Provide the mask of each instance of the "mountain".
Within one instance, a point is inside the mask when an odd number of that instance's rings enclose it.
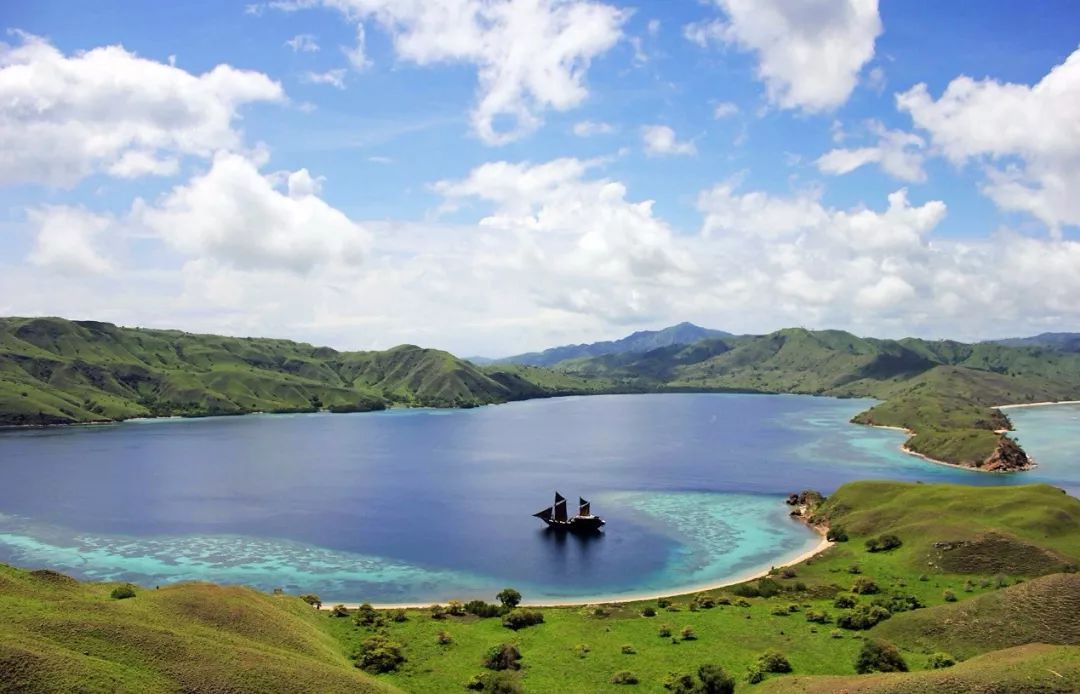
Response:
[[[664,347],[675,345],[689,345],[704,339],[730,337],[731,333],[719,330],[706,329],[688,322],[684,322],[661,330],[649,331],[639,331],[618,340],[555,347],[539,352],[527,353],[493,360],[471,359],[475,363],[507,363],[537,366],[550,366],[569,360],[610,354],[641,353]]]
[[[998,432],[1009,427],[1008,418],[993,407],[1000,404],[1063,400],[1080,398],[1080,355],[1032,347],[1008,347],[992,344],[971,345],[949,341],[863,339],[846,332],[787,329],[762,336],[745,336],[706,340],[689,346],[672,346],[641,354],[612,354],[563,362],[558,368],[581,377],[604,378],[622,389],[786,393],[878,398],[884,401],[854,418],[859,423],[903,428],[914,433],[905,445],[910,451],[941,461],[992,470],[1026,468],[1030,463],[1014,441]]]
[[[538,374],[543,383],[529,380],[530,374],[516,369],[491,369],[488,373],[448,353],[405,344],[385,351],[345,352],[285,340],[188,334],[180,331],[127,328],[94,321],[71,321],[58,318],[0,318],[0,424],[54,424],[120,420],[143,416],[238,414],[259,411],[357,411],[381,409],[391,405],[457,407],[591,391],[604,382],[566,375]]]
[[[1010,338],[992,341],[991,343],[1006,346],[1037,346],[1069,352],[1080,353],[1080,333],[1061,332],[1057,333],[1047,332],[1032,337],[1016,338]]]

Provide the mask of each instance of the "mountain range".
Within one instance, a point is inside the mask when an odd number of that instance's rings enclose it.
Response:
[[[992,341],[993,343],[1008,346],[1038,346],[1070,352],[1080,352],[1080,333],[1070,332],[1046,332],[1035,336],[1020,338],[1009,338]]]

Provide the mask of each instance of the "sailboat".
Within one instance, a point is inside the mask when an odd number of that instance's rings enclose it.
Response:
[[[606,522],[599,517],[591,514],[590,502],[579,496],[579,511],[576,516],[568,518],[566,498],[556,491],[554,504],[532,515],[543,520],[550,528],[578,533],[590,533],[598,531]]]

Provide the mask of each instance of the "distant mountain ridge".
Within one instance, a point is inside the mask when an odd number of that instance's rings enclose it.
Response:
[[[474,363],[515,364],[548,367],[565,361],[611,354],[644,353],[657,349],[677,345],[690,345],[705,339],[729,337],[734,336],[726,331],[704,328],[688,322],[684,322],[659,330],[650,330],[638,331],[618,340],[558,346],[538,352],[532,352],[496,359],[473,358]]]
[[[1074,332],[1046,332],[1034,336],[1018,338],[1010,338],[988,341],[993,344],[1013,347],[1036,346],[1076,353],[1080,353],[1080,333]]]

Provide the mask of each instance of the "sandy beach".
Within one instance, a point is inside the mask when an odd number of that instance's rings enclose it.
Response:
[[[826,539],[823,529],[812,526],[808,526],[820,534],[820,539],[817,545],[811,549],[793,556],[783,557],[780,561],[761,566],[733,576],[726,577],[719,581],[695,585],[679,586],[663,591],[651,591],[636,593],[623,593],[612,595],[588,596],[579,598],[553,599],[531,601],[524,599],[520,605],[528,607],[567,607],[597,604],[618,604],[683,595],[722,588],[763,577],[769,574],[770,569],[794,565],[816,556],[834,544]],[[387,603],[371,604],[375,609],[419,609],[428,607],[434,603],[429,601],[422,603]],[[338,604],[342,604],[349,609],[356,609],[361,603],[324,603],[321,609],[327,610]]]
[[[1075,405],[1080,404],[1080,400],[1073,400],[1071,401],[1049,401],[1032,403],[1012,404],[1007,404],[992,406],[996,409],[1010,409],[1036,407],[1059,405]]]

